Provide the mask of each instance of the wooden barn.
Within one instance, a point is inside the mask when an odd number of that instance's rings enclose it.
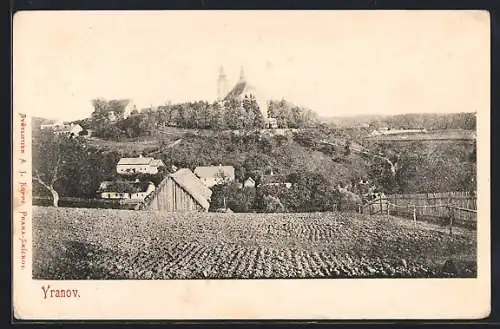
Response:
[[[170,212],[180,212],[195,211],[204,212],[208,211],[210,204],[209,203],[212,191],[202,183],[200,179],[189,169],[183,168],[168,176],[160,183],[156,190],[145,203],[145,209]]]

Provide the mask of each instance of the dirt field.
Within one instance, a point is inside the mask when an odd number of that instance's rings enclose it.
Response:
[[[34,207],[33,232],[33,278],[38,279],[197,279],[220,278],[324,278],[377,277],[476,277],[476,231],[456,228],[453,238],[449,237],[446,228],[420,222],[415,229],[411,221],[394,217],[339,213],[293,214],[221,214],[217,213],[169,214],[141,211],[39,207]]]

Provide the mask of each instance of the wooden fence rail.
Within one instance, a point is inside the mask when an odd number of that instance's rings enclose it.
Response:
[[[468,226],[475,226],[477,219],[477,201],[474,193],[464,192],[449,192],[451,193],[419,194],[411,194],[389,195],[375,199],[363,205],[359,208],[363,213],[372,214],[387,214],[411,218],[416,221],[417,218],[429,218],[442,219],[464,224]],[[452,224],[449,225],[451,230]]]

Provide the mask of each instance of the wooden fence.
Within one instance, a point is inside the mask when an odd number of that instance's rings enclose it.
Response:
[[[122,209],[134,210],[137,205],[139,201],[133,200],[123,200],[101,199],[90,199],[70,197],[60,197],[59,202],[59,207],[95,208]],[[32,201],[32,205],[47,206],[52,206],[52,197],[47,197],[33,196]]]
[[[418,218],[425,219],[439,219],[447,221],[453,221],[467,225],[476,225],[477,217],[477,201],[475,193],[465,192],[449,192],[445,193],[409,194],[401,194],[389,195],[373,200],[366,204],[359,207],[360,212],[371,214],[387,214],[405,217],[409,217],[415,220]]]

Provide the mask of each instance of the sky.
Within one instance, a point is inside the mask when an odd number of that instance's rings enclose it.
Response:
[[[222,64],[231,85],[237,81],[242,67],[249,82],[263,94],[272,99],[285,99],[312,109],[322,116],[342,116],[364,114],[467,112],[489,110],[490,86],[489,15],[483,11],[182,11],[110,12],[48,11],[16,13],[13,23],[13,81],[14,103],[17,111],[52,119],[73,120],[88,117],[93,110],[91,100],[98,97],[130,99],[139,108],[171,102],[198,100],[214,101],[217,95],[217,75]]]

